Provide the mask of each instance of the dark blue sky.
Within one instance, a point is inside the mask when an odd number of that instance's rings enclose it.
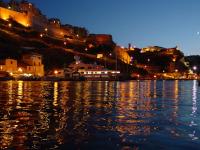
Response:
[[[112,34],[115,42],[120,45],[127,46],[129,42],[138,47],[143,47],[155,45],[166,47],[173,47],[178,45],[186,55],[193,54],[200,54],[200,34],[197,32],[200,32],[200,0],[56,0],[58,1],[50,0],[29,0],[38,6],[45,15],[49,17],[56,17],[61,19],[62,23],[65,23],[85,27],[92,33],[101,33]]]

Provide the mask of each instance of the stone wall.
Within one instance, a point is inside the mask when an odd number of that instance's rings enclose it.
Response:
[[[103,34],[90,34],[88,38],[88,41],[95,41],[97,45],[98,44],[100,45],[103,44],[109,44],[107,45],[112,44],[113,44],[112,36],[111,35]]]
[[[4,20],[12,19],[19,23],[20,24],[22,24],[24,26],[30,26],[32,24],[31,21],[30,17],[27,13],[19,12],[8,9],[1,7],[0,8],[0,18]]]

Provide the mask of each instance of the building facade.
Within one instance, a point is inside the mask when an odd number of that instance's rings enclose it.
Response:
[[[4,59],[6,60],[1,60],[0,63],[0,71],[4,71],[10,73],[10,74],[17,73],[18,69],[18,67],[17,60],[11,59]]]
[[[32,76],[37,76],[41,77],[44,76],[44,65],[42,63],[42,56],[38,54],[25,54],[21,57],[23,58],[19,61],[18,61],[14,59],[5,59],[0,61],[0,71],[2,72],[6,72],[10,74],[10,75],[15,77],[27,75]]]
[[[26,65],[25,67],[26,73],[31,74],[35,76],[44,76],[44,65],[42,63],[42,56],[38,54],[34,53],[35,54],[24,54],[22,57],[22,63],[23,61]]]

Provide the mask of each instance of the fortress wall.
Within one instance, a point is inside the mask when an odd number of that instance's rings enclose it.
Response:
[[[34,29],[35,29],[40,32],[45,32],[45,28],[48,28],[48,33],[53,36],[60,38],[63,38],[65,34],[66,35],[70,35],[70,31],[67,30],[61,27],[53,26],[50,24],[49,23],[47,19],[43,16],[37,16],[29,12],[27,13],[18,12],[16,11],[1,7],[0,8],[0,18],[4,20],[12,19],[26,27],[30,26]]]
[[[99,44],[112,44],[113,43],[112,36],[111,35],[103,34],[90,34],[88,38],[88,41],[95,41]]]
[[[31,24],[31,22],[29,16],[25,13],[23,13],[15,11],[1,7],[0,8],[0,18],[4,20],[7,20],[11,18],[17,22],[23,25],[24,26],[30,26]]]

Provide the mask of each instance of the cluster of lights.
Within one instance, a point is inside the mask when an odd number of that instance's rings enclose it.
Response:
[[[23,76],[27,77],[31,77],[33,75],[31,74],[24,73]]]
[[[108,74],[108,71],[102,72],[104,71],[87,71],[89,72],[84,72],[84,74]],[[113,71],[110,73],[115,74],[120,74],[120,71]]]

